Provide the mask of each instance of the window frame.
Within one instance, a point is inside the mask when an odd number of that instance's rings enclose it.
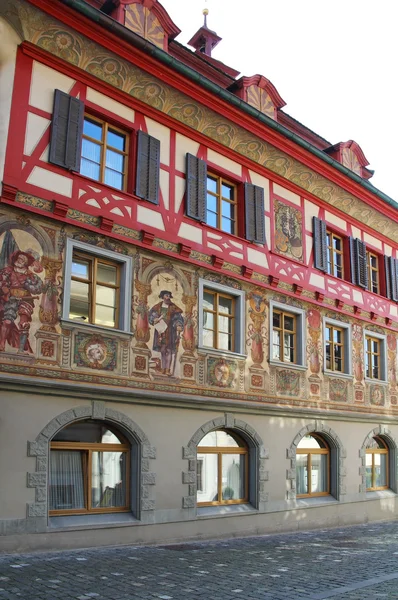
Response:
[[[281,366],[288,368],[303,370],[307,370],[306,359],[306,329],[305,325],[306,321],[306,313],[304,309],[271,300],[269,304],[269,329],[270,333],[269,338],[269,364],[276,366]],[[296,319],[296,325],[295,329],[296,333],[296,343],[295,356],[296,362],[287,362],[279,360],[273,358],[273,318],[274,310],[294,315]]]
[[[209,293],[214,295],[214,303],[215,309],[213,311],[203,308],[203,314],[208,313],[214,315],[214,328],[210,329],[203,326],[203,331],[213,331],[213,342],[216,344],[212,346],[204,346],[207,348],[224,351],[224,349],[218,347],[219,341],[219,317],[223,316],[226,317],[231,325],[231,333],[226,332],[231,341],[231,347],[234,348],[235,346],[236,311],[236,301],[235,297],[225,293],[205,287],[202,293]],[[220,297],[231,300],[231,314],[220,312]]]
[[[385,441],[381,436],[376,435],[372,438],[381,442],[385,449],[377,448],[366,448],[365,455],[372,455],[372,485],[375,481],[375,472],[374,455],[379,454],[379,455],[383,454],[387,456],[385,463],[386,467],[386,478],[387,484],[384,486],[375,487],[373,484],[371,488],[366,488],[366,492],[370,492],[382,490],[390,489],[390,450],[388,445]],[[365,469],[367,468],[366,461],[366,456],[365,459]]]
[[[50,444],[50,462],[51,460],[51,453],[61,450],[67,450],[81,453],[84,452],[83,465],[83,477],[84,497],[86,508],[68,509],[57,509],[49,510],[49,517],[61,516],[84,515],[127,512],[131,512],[130,499],[131,473],[131,450],[130,446],[127,442],[118,444],[74,442],[61,441],[57,442],[52,441]],[[92,478],[90,475],[92,471],[92,453],[95,452],[122,452],[126,454],[126,480],[125,484],[126,494],[126,501],[124,507],[108,507],[92,508],[91,504],[92,500]]]
[[[62,315],[62,321],[65,321],[76,326],[91,327],[110,332],[131,332],[131,309],[132,287],[132,258],[107,249],[98,248],[86,243],[78,241],[68,238],[66,244],[64,274],[64,289]],[[79,253],[101,258],[118,265],[120,279],[118,324],[114,327],[109,327],[88,322],[88,323],[69,318],[72,274],[72,267],[73,255],[75,251]]]
[[[381,334],[365,329],[363,333],[364,364],[364,373],[365,381],[370,382],[376,382],[387,383],[387,358],[386,339],[386,335]],[[379,342],[380,346],[379,357],[380,355],[380,378],[376,378],[371,376],[367,376],[366,362],[367,358],[367,339],[369,338]]]
[[[277,360],[284,363],[289,364],[296,364],[297,358],[297,315],[288,311],[284,311],[274,308],[272,315],[272,338],[275,330],[280,332],[280,345],[279,343],[280,350],[279,355],[279,359],[273,358],[273,360]],[[285,349],[284,336],[286,333],[292,337],[293,341],[293,361],[285,361],[284,359]],[[285,317],[293,317],[293,330],[285,329]],[[280,314],[280,319],[281,325],[276,328],[273,322],[275,314]],[[272,349],[274,349],[274,343],[272,343]]]
[[[312,467],[311,456],[312,454],[327,455],[327,492],[319,492],[315,493],[309,492],[305,494],[296,494],[297,499],[306,498],[310,498],[326,496],[331,496],[331,448],[328,442],[320,435],[313,432],[311,432],[306,435],[313,437],[317,440],[321,440],[323,444],[325,444],[326,448],[296,448],[296,454],[308,454],[307,465],[307,473],[312,474]],[[307,489],[311,489],[312,483],[312,477],[307,477]],[[296,471],[296,479],[297,477],[297,469]]]
[[[368,283],[367,290],[372,293],[380,295],[381,293],[381,263],[379,255],[368,248],[366,251],[366,260],[368,275]],[[377,290],[372,289],[372,273],[376,271],[377,279]],[[377,263],[377,268],[372,267],[371,262],[372,257],[376,259]]]
[[[100,146],[100,179],[96,179],[92,178],[88,175],[81,172],[81,161],[85,158],[81,153],[79,173],[82,177],[86,177],[91,180],[110,187],[121,192],[127,192],[128,188],[128,182],[130,155],[130,138],[131,132],[114,125],[110,122],[85,111],[83,118],[83,125],[81,139],[81,143],[83,146],[83,140],[85,139],[95,144]],[[106,164],[106,151],[108,148],[124,157],[124,169],[122,173],[123,181],[123,187],[119,188],[107,183],[104,179]],[[121,151],[111,146],[106,143],[106,137],[109,129],[114,130],[124,136],[125,140],[125,150]],[[84,134],[84,124],[87,119],[103,126],[101,141]]]
[[[327,255],[326,262],[326,274],[335,278],[343,280],[345,279],[345,261],[344,246],[345,238],[341,235],[334,232],[330,228],[326,227],[326,251]],[[341,255],[341,276],[335,275],[333,271],[335,264],[335,254]],[[341,244],[341,252],[333,249],[333,242],[334,238],[340,240]],[[328,244],[328,236],[331,236],[331,240],[332,244],[330,247]],[[329,271],[329,254],[330,252],[331,259],[330,263],[332,271]]]
[[[239,236],[239,213],[238,215],[239,205],[238,195],[239,189],[239,184],[236,183],[223,176],[208,170],[206,177],[206,194],[205,217],[206,226],[212,227],[228,235]],[[223,201],[234,206],[234,219],[229,219],[234,225],[233,231],[230,232],[225,230],[221,227],[222,223],[222,209]],[[207,198],[208,194],[216,198],[217,208],[216,216],[218,225],[214,226],[208,223],[207,216],[208,209]],[[222,185],[225,184],[234,189],[234,200],[230,201],[222,196]],[[209,192],[207,185],[208,179],[216,180],[217,193]]]
[[[199,295],[198,306],[199,310],[198,325],[199,338],[198,343],[199,350],[208,353],[235,355],[242,357],[246,356],[244,352],[245,335],[245,293],[244,291],[231,288],[225,285],[203,279],[199,279]],[[209,347],[204,345],[204,326],[203,311],[204,313],[203,300],[204,292],[206,289],[226,295],[234,299],[235,311],[234,309],[235,319],[235,325],[233,334],[234,340],[234,350],[225,350]]]
[[[197,502],[197,507],[221,506],[225,506],[241,504],[247,504],[249,500],[249,446],[243,438],[230,430],[222,428],[215,431],[223,431],[235,439],[238,438],[243,445],[238,447],[218,446],[197,446],[196,461],[198,462],[198,455],[203,454],[206,456],[210,454],[217,454],[217,496],[222,500],[201,502]],[[222,497],[222,456],[226,454],[237,454],[245,456],[244,493],[244,498],[233,500],[223,500]],[[203,479],[205,480],[204,473],[206,466],[206,460],[203,460],[203,469],[201,473]]]
[[[324,317],[323,322],[323,339],[324,361],[323,369],[325,374],[333,376],[344,377],[352,377],[352,347],[351,324],[334,319]],[[327,342],[326,337],[326,328],[329,326],[342,330],[344,338],[344,358],[343,363],[344,367],[344,371],[338,371],[327,368],[326,363],[326,346]]]

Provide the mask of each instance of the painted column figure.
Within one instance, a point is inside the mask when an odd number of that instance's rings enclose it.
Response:
[[[1,321],[0,332],[0,351],[5,351],[6,341],[12,348],[18,348],[18,352],[32,352],[29,340],[29,334],[34,306],[34,300],[38,300],[43,289],[42,280],[29,268],[35,261],[35,257],[30,253],[17,250],[10,256],[9,265],[0,270],[0,317]]]
[[[184,327],[184,319],[182,315],[183,310],[171,301],[173,297],[171,292],[167,290],[162,290],[159,295],[161,301],[152,307],[149,312],[148,318],[150,325],[154,326],[154,333],[153,350],[161,353],[161,365],[162,373],[169,376],[173,375],[175,371],[176,361],[181,333]]]

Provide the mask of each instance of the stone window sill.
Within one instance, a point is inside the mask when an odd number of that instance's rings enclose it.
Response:
[[[392,498],[397,496],[397,495],[394,491],[390,489],[385,489],[387,490],[380,490],[370,491],[366,492],[366,500],[375,500],[385,498]]]
[[[323,496],[308,498],[299,498],[295,501],[298,508],[308,508],[317,506],[321,506],[327,504],[335,504],[339,502],[335,497],[330,495],[328,496]]]
[[[109,513],[107,514],[91,514],[79,515],[57,516],[49,517],[48,528],[49,531],[55,531],[75,529],[83,529],[129,526],[141,523],[130,513]]]
[[[230,516],[234,516],[246,514],[251,513],[251,514],[259,512],[250,504],[238,504],[234,505],[228,505],[197,507],[197,517],[200,518],[219,517]]]

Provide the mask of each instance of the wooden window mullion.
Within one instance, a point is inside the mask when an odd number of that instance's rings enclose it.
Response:
[[[311,454],[309,451],[308,456],[308,464],[307,468],[308,472],[307,478],[308,480],[308,492],[311,496],[312,490],[312,465]]]
[[[218,501],[221,503],[223,501],[222,494],[222,454],[220,451],[218,454]]]

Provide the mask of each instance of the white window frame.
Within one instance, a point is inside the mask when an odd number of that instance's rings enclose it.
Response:
[[[271,300],[269,304],[269,362],[271,365],[294,369],[303,370],[307,370],[306,353],[306,311],[300,308]],[[278,360],[272,358],[273,354],[273,315],[274,309],[293,314],[296,318],[296,331],[297,349],[296,353],[297,361],[296,363],[286,362]]]
[[[387,335],[377,333],[370,330],[365,329],[363,333],[363,348],[364,370],[364,378],[367,383],[388,383],[387,370]],[[380,370],[382,378],[378,379],[366,377],[366,337],[368,336],[377,339],[381,342],[380,347]]]
[[[340,321],[335,319],[324,317],[323,322],[323,369],[324,373],[331,376],[352,378],[352,343],[351,324]],[[334,371],[326,368],[326,336],[325,334],[327,325],[331,325],[344,330],[344,371]]]
[[[245,350],[245,292],[214,282],[203,279],[199,279],[199,300],[198,304],[199,308],[198,322],[199,340],[199,349],[209,354],[224,354],[242,357],[246,357]],[[204,346],[203,341],[203,301],[204,289],[214,290],[221,293],[224,293],[234,298],[235,304],[235,328],[234,332],[235,346],[234,351],[223,350]]]
[[[98,248],[89,244],[68,238],[66,243],[65,258],[64,281],[64,290],[62,316],[62,320],[75,325],[91,327],[109,332],[131,332],[131,309],[132,287],[132,258],[107,249]],[[77,250],[97,257],[102,257],[119,264],[121,268],[120,295],[120,301],[119,320],[118,327],[112,328],[91,323],[87,323],[75,320],[69,318],[71,285],[73,252]]]

